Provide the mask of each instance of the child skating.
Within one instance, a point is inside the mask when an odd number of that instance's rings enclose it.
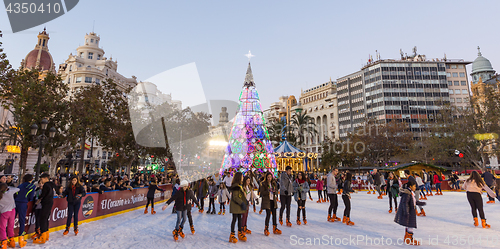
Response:
[[[220,216],[221,214],[224,215],[225,213],[225,203],[229,200],[230,196],[230,195],[226,186],[224,182],[221,182],[220,184],[220,188],[218,192],[218,198],[220,206],[220,210],[218,213]]]
[[[395,217],[394,221],[402,226],[406,227],[404,239],[404,243],[408,245],[420,245],[419,241],[413,238],[414,233],[413,229],[417,228],[416,217],[416,206],[424,206],[427,204],[425,202],[421,202],[416,199],[414,191],[415,191],[417,187],[415,182],[409,180],[400,190],[400,194],[401,198],[398,210]]]

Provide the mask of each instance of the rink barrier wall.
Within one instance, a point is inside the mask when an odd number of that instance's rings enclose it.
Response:
[[[95,221],[132,211],[139,209],[144,208],[147,203],[147,197],[148,187],[144,188],[137,188],[132,190],[112,191],[105,192],[101,194],[97,193],[88,193],[81,201],[81,205],[78,214],[79,220],[79,224]],[[65,198],[54,198],[54,202],[49,219],[49,232],[59,231],[66,228],[67,214],[67,202]],[[26,217],[26,232],[25,239],[29,238],[34,234],[36,221],[33,209],[33,202],[29,202]],[[172,189],[172,184],[160,185],[158,187],[165,190],[165,192],[156,191],[154,200],[155,204],[162,202],[171,197]],[[15,234],[18,234],[19,228],[18,220],[16,217],[14,229]]]
[[[360,184],[357,180],[352,182],[352,187],[354,190],[363,191],[368,190],[368,183],[362,180]],[[445,180],[441,182],[441,189],[444,191],[449,191],[453,189],[451,188],[448,180]],[[310,189],[312,191],[316,191],[316,180],[311,180],[311,184]],[[500,186],[500,179],[496,179],[497,185],[498,186]],[[407,179],[403,179],[401,180],[403,184],[407,182]],[[435,185],[433,185],[431,189],[435,190]],[[462,186],[463,182],[463,180],[462,179],[460,186]]]

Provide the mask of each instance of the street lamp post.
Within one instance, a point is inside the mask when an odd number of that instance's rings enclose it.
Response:
[[[52,138],[55,136],[56,130],[54,127],[50,128],[49,133],[49,137],[46,136],[45,134],[46,128],[47,130],[48,120],[44,118],[41,122],[41,134],[37,136],[38,127],[35,122],[31,127],[31,134],[33,137],[34,143],[38,143],[39,147],[37,164],[36,165],[36,170],[35,181],[38,181],[40,173],[40,167],[43,148],[48,139],[49,138]]]

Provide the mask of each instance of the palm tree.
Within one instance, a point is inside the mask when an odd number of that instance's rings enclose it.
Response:
[[[305,140],[305,135],[310,134],[308,135],[313,136],[318,133],[315,128],[314,119],[308,115],[306,111],[304,113],[300,112],[298,112],[292,117],[291,122],[291,127],[293,127],[293,130],[297,131],[298,135],[299,142],[298,144],[301,148]]]

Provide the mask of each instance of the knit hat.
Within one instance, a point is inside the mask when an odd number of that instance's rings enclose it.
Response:
[[[180,183],[180,187],[187,187],[189,184],[187,180],[182,180]]]

